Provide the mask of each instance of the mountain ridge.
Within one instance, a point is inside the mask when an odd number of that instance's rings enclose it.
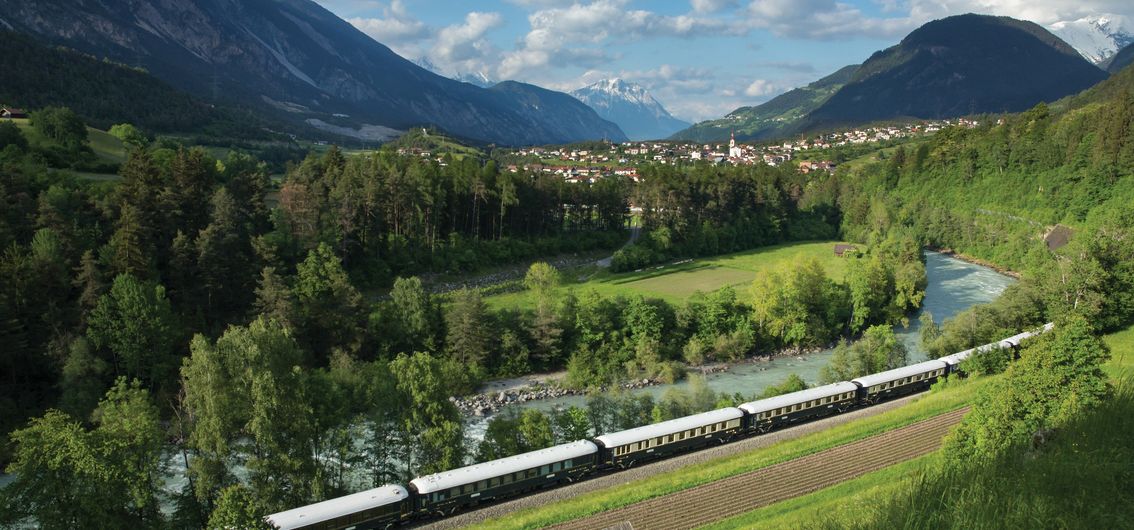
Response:
[[[1106,74],[1081,56],[1074,48],[1036,24],[1009,18],[967,14],[931,21],[907,35],[898,45],[876,52],[857,70],[851,80],[797,125],[796,131],[903,118],[934,119],[956,117],[980,113],[1019,112],[1043,101],[1054,101],[1083,90],[1104,79]]]

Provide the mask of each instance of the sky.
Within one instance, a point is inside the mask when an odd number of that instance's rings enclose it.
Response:
[[[691,122],[717,118],[740,106],[759,104],[779,94],[818,79],[846,65],[861,63],[872,53],[898,43],[903,36],[929,20],[970,12],[1011,16],[1046,25],[1059,21],[1112,13],[1134,18],[1134,0],[654,0],[567,0],[315,0],[323,6],[407,59],[426,60],[445,75],[482,73],[494,80],[516,80],[567,92],[605,78],[618,77],[644,85],[674,116]]]

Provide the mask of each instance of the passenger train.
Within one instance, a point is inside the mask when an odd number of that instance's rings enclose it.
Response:
[[[935,381],[961,372],[960,364],[975,352],[1005,347],[1017,351],[1022,340],[1053,329],[1050,323],[1037,330],[1021,333],[1003,340],[936,359],[836,383],[644,426],[416,478],[406,486],[392,484],[266,516],[264,521],[277,530],[319,530],[388,528],[415,519],[447,516],[474,506],[580,480],[597,473],[613,472],[645,462],[754,435],[875,404],[928,389]]]

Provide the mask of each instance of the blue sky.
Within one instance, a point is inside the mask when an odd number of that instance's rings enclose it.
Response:
[[[972,12],[1014,16],[1044,24],[1111,12],[1134,17],[1134,0],[669,0],[665,1],[601,0],[558,1],[548,0],[315,0],[403,56],[414,60],[425,58],[447,75],[482,72],[494,80],[513,79],[559,90],[571,90],[606,77],[619,77],[645,85],[675,116],[692,121],[719,117],[738,106],[757,104],[794,87],[804,85],[849,64],[862,62],[873,52],[897,43],[901,37],[925,22],[948,15]]]

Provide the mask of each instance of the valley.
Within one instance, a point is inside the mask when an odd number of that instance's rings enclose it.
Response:
[[[488,0],[437,9],[425,0],[355,3],[324,0],[49,2],[0,1],[0,491],[0,528],[164,528],[539,527],[1024,527],[1039,519],[1060,527],[1112,527],[1132,516],[1124,467],[1134,298],[1134,75],[1129,9],[1088,4],[1026,9],[994,2],[982,14],[863,3],[785,11],[776,3],[584,1],[568,4]]]

